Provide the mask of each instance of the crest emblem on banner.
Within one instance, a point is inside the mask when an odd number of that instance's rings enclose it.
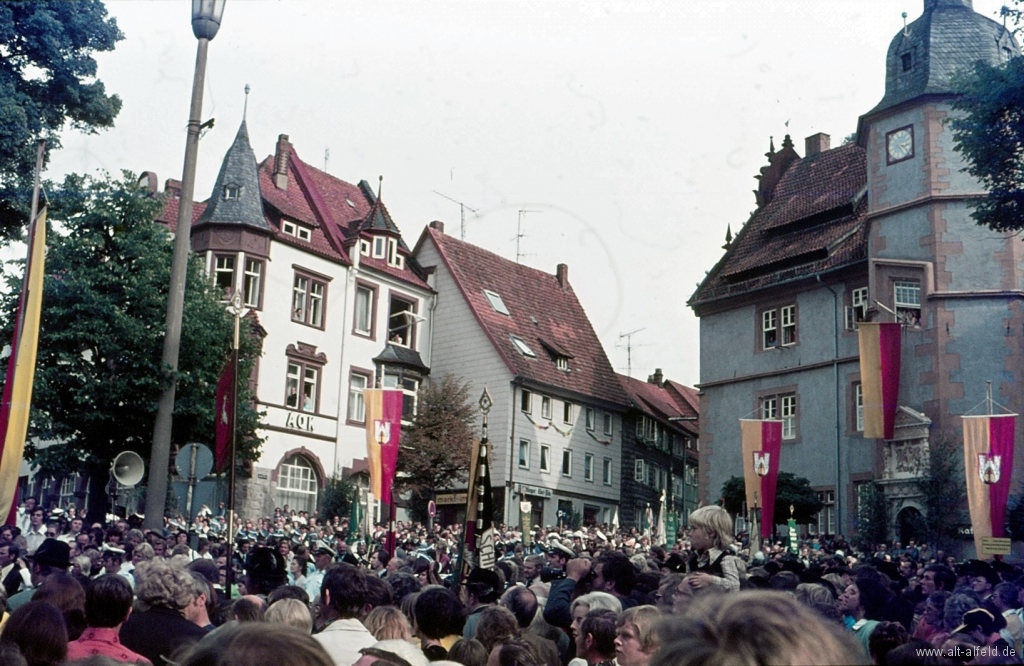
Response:
[[[992,456],[982,453],[978,455],[979,471],[979,475],[982,481],[987,484],[991,484],[998,483],[1000,479],[1001,463],[1001,456],[998,455]]]
[[[377,442],[383,445],[389,443],[390,437],[391,423],[388,421],[375,420],[374,425],[375,437]]]
[[[757,475],[762,477],[768,474],[770,467],[770,452],[759,452],[755,451],[753,454],[754,458],[754,468]]]

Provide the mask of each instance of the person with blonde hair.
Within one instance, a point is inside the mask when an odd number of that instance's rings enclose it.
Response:
[[[364,618],[363,623],[377,641],[400,639],[413,643],[412,628],[410,623],[400,609],[394,606],[377,606]]]
[[[300,630],[307,634],[311,634],[313,625],[312,616],[307,605],[295,598],[285,598],[272,603],[264,614],[264,620],[269,623],[283,624]]]
[[[789,594],[771,591],[744,591],[735,594],[711,595],[696,600],[687,612],[666,622],[660,629],[663,643],[650,666],[731,666],[739,664],[869,664],[865,653],[849,634],[823,620]]]
[[[630,608],[622,612],[616,621],[615,655],[618,666],[647,666],[661,644],[656,629],[663,616],[655,606],[644,605]]]
[[[732,519],[724,508],[717,505],[709,505],[696,509],[689,517],[691,546],[693,553],[687,563],[687,575],[685,581],[691,588],[699,589],[713,585],[718,586],[729,592],[738,591],[740,587],[738,558],[730,553],[729,547],[733,541],[732,535],[733,527]]]

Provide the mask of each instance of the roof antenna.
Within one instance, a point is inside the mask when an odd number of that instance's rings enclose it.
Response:
[[[908,15],[906,11],[902,12],[902,16],[904,24],[903,31],[904,36],[909,36],[909,33],[907,23],[907,22]]]
[[[248,83],[244,87],[245,98],[243,110],[243,121],[246,120],[247,114],[247,106],[248,98],[250,91],[250,87]]]
[[[329,147],[325,147],[324,154],[324,172],[326,173],[328,169],[329,153]]]
[[[544,212],[540,210],[520,209],[518,211],[517,233],[515,238],[516,242],[516,264],[520,263],[520,260],[523,255],[520,250],[520,241],[525,235],[522,230],[522,220],[524,214],[533,213],[540,213]]]
[[[1009,14],[1010,14],[1010,10],[1008,6],[1003,5],[1000,10],[1000,14],[1003,20],[1003,27],[1006,31],[1006,20]]]

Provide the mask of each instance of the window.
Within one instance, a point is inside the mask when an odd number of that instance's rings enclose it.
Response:
[[[519,445],[519,468],[528,470],[530,465],[530,442],[527,440],[520,440]]]
[[[365,240],[360,240],[359,244],[360,250],[360,254],[363,256],[370,256],[371,250],[371,246],[369,241]]]
[[[546,396],[542,396],[541,413],[542,418],[550,420],[552,417],[552,407],[551,398]]]
[[[504,315],[510,315],[510,313],[503,301],[500,295],[495,292],[487,290],[483,290],[484,294],[494,311]]]
[[[921,294],[920,283],[915,281],[894,281],[894,303],[898,321],[908,326],[920,326],[921,316]]]
[[[682,457],[685,455],[684,446],[684,440],[685,439],[674,433],[671,438],[671,448],[673,456]]]
[[[612,414],[606,412],[603,414],[603,418],[604,424],[603,431],[605,435],[612,435],[613,431],[613,425]]]
[[[231,255],[215,255],[214,281],[217,287],[223,290],[226,298],[230,298],[234,288],[234,282],[235,256]]]
[[[244,288],[245,306],[253,308],[259,308],[261,300],[261,282],[263,266],[263,262],[259,260],[247,259],[245,263],[245,279]]]
[[[296,273],[294,280],[292,320],[319,328],[323,327],[324,315],[324,299],[326,287],[325,283],[305,275]]]
[[[375,236],[373,239],[373,245],[372,256],[375,258],[385,258],[386,238],[379,236]]]
[[[574,421],[574,405],[568,401],[563,402],[563,419],[564,423],[568,424],[572,424]]]
[[[312,513],[316,510],[318,486],[316,474],[311,464],[305,457],[298,455],[293,455],[281,464],[278,475],[277,494],[276,499],[278,506],[288,505],[291,509]]]
[[[388,342],[410,348],[414,348],[416,316],[415,311],[415,303],[392,295],[390,300]]]
[[[521,411],[527,414],[532,414],[532,392],[528,390],[523,389],[521,393]]]
[[[403,374],[397,374],[385,373],[382,383],[383,388],[400,388],[404,395],[403,400],[402,423],[410,423],[416,415],[417,403],[417,395],[419,384],[418,380],[413,378],[408,377]]]
[[[540,459],[539,470],[542,472],[550,472],[550,446],[546,445],[540,445]]]
[[[797,435],[797,398],[795,394],[786,394],[777,396],[770,396],[761,398],[761,418],[767,420],[782,420],[782,440],[795,439]]]
[[[362,374],[353,373],[350,378],[349,400],[348,407],[348,420],[357,423],[365,423],[365,411],[364,390],[369,386],[369,376]]]
[[[796,344],[797,320],[796,305],[788,305],[780,308],[767,309],[761,312],[761,333],[763,350],[773,349],[779,346],[787,346]]]
[[[389,266],[396,267],[400,269],[404,268],[404,259],[398,252],[398,240],[390,237],[388,240],[387,253],[387,262]]]
[[[236,185],[233,184],[229,185],[225,185],[223,195],[224,200],[233,200],[239,197],[241,188]]]
[[[612,485],[612,458],[604,458],[603,463],[603,485]]]
[[[374,327],[374,313],[376,297],[376,290],[368,286],[360,285],[356,288],[355,301],[354,333],[365,336],[373,337]]]
[[[591,431],[595,430],[596,424],[596,414],[594,409],[590,407],[585,408],[585,424],[586,430]]]
[[[646,462],[642,459],[636,459],[635,462],[634,481],[638,483],[646,483],[647,476],[646,467]]]
[[[311,240],[311,232],[309,228],[294,223],[289,221],[282,221],[282,232],[288,235],[298,238],[307,242]]]
[[[683,478],[677,475],[672,475],[671,482],[671,494],[674,501],[677,502],[683,499],[684,495],[684,487]]]
[[[594,482],[594,456],[586,452],[584,460],[584,480],[590,482]]]
[[[533,351],[523,339],[514,335],[510,335],[510,338],[516,349],[521,355],[529,357],[536,357],[536,355]]]
[[[572,450],[567,449],[563,451],[561,471],[562,476],[571,477],[572,469]]]
[[[901,58],[902,71],[906,72],[912,69],[913,65],[913,57],[911,53],[905,53],[900,56]]]
[[[845,308],[845,328],[848,330],[857,330],[857,324],[866,320],[868,307],[869,303],[867,287],[855,288],[850,292],[851,298],[851,305]]]
[[[855,416],[856,430],[859,432],[863,432],[864,428],[864,414],[863,391],[863,387],[861,383],[857,383],[855,386]]]
[[[59,507],[67,507],[70,503],[75,502],[75,493],[80,477],[80,472],[73,472],[75,473],[65,474],[61,482],[59,492]]]
[[[818,500],[822,502],[823,507],[809,527],[818,534],[834,534],[835,522],[835,491],[831,490],[817,491]]]
[[[568,357],[559,355],[555,357],[556,368],[563,371],[570,371]]]
[[[307,412],[317,412],[319,368],[296,361],[290,361],[288,365],[286,385],[286,407]]]

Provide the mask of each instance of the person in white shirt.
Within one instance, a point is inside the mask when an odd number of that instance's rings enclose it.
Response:
[[[45,513],[42,507],[35,506],[29,514],[29,523],[28,528],[22,531],[27,543],[27,554],[32,556],[46,538],[46,529],[44,525],[44,517]]]
[[[331,656],[337,666],[350,666],[362,657],[361,649],[371,647],[377,641],[374,637],[359,620],[365,608],[369,593],[364,572],[356,567],[348,564],[341,564],[332,569],[325,577],[323,583],[323,603],[325,616],[327,623],[323,630],[314,637]]]
[[[23,506],[18,508],[17,515],[17,525],[23,533],[29,528],[30,522],[30,516],[32,511],[37,505],[37,500],[33,497],[28,497],[25,501]]]

